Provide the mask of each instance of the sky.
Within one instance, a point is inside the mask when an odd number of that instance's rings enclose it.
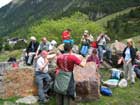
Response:
[[[0,8],[5,5],[9,3],[9,2],[13,0],[0,0]]]

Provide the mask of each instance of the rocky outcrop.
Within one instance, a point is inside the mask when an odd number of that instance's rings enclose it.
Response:
[[[76,83],[76,95],[77,93],[76,101],[86,101],[99,99],[100,95],[100,76],[97,70],[96,65],[94,62],[90,62],[89,64],[88,62],[84,68],[78,67],[80,66],[75,66],[74,71],[74,76]]]
[[[0,98],[6,98],[15,96],[19,96],[23,97],[33,95],[37,95],[37,90],[34,80],[34,70],[30,68],[25,68],[27,69],[13,70],[5,71],[3,75],[3,79],[2,83],[1,81],[2,85],[0,83],[0,88],[2,88],[1,91],[3,92],[0,92]]]

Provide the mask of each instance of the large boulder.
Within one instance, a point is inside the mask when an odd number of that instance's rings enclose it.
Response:
[[[113,43],[112,43],[110,47],[111,47],[113,53],[122,53],[124,49],[126,46],[123,42],[118,42],[117,40]]]
[[[77,93],[76,101],[87,101],[99,99],[100,95],[100,76],[98,72],[97,71],[96,64],[93,62],[89,62],[89,64],[88,62],[84,68],[78,67],[80,66],[75,66],[74,69],[74,78],[76,82],[76,95]]]
[[[23,97],[33,95],[37,95],[37,89],[34,79],[35,81],[34,76],[34,69],[30,68],[26,68],[24,69],[10,70],[5,72],[4,75],[4,77],[2,78],[4,78],[2,82],[3,82],[4,91],[5,91],[4,93],[0,93],[0,98],[6,98],[17,96]],[[3,97],[2,96],[3,94]]]

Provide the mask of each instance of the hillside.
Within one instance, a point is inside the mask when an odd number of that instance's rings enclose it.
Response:
[[[88,15],[90,19],[94,20],[105,16],[124,9],[128,7],[132,7],[140,5],[140,1],[138,0],[120,0],[122,1],[114,0],[89,0],[46,0],[14,0],[6,6],[0,9],[0,36],[10,35],[11,34],[16,31],[20,29],[21,31],[25,32],[24,34],[20,33],[22,34],[17,33],[17,36],[23,36],[25,37],[28,32],[28,27],[31,27],[33,24],[38,23],[39,25],[40,21],[41,20],[48,18],[46,19],[58,19],[64,16],[70,16],[76,12],[77,11],[79,11]]]
[[[113,39],[119,39],[119,40],[135,36],[139,36],[140,34],[140,7],[138,8],[134,9],[136,10],[132,10],[128,13],[123,15],[119,15],[107,22],[106,28],[107,32],[111,35]]]

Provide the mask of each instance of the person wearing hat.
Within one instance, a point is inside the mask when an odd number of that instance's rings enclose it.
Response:
[[[81,48],[80,53],[82,56],[86,56],[88,53],[88,51],[90,47],[91,39],[90,41],[90,36],[88,30],[85,30],[83,35],[81,39]]]
[[[26,59],[25,57],[26,61],[27,66],[28,65],[32,65],[35,54],[35,52],[36,52],[39,45],[39,43],[37,42],[35,37],[33,36],[31,36],[30,39],[31,40],[26,50]]]
[[[38,89],[39,102],[45,103],[48,102],[48,99],[45,97],[48,96],[47,93],[49,89],[48,83],[49,84],[51,80],[50,74],[49,76],[48,71],[48,66],[49,62],[47,58],[48,52],[45,50],[44,49],[41,53],[41,55],[37,60],[37,62],[35,70],[35,79]],[[43,82],[46,82],[47,86],[45,86],[44,87]],[[45,94],[46,92],[46,96]]]

